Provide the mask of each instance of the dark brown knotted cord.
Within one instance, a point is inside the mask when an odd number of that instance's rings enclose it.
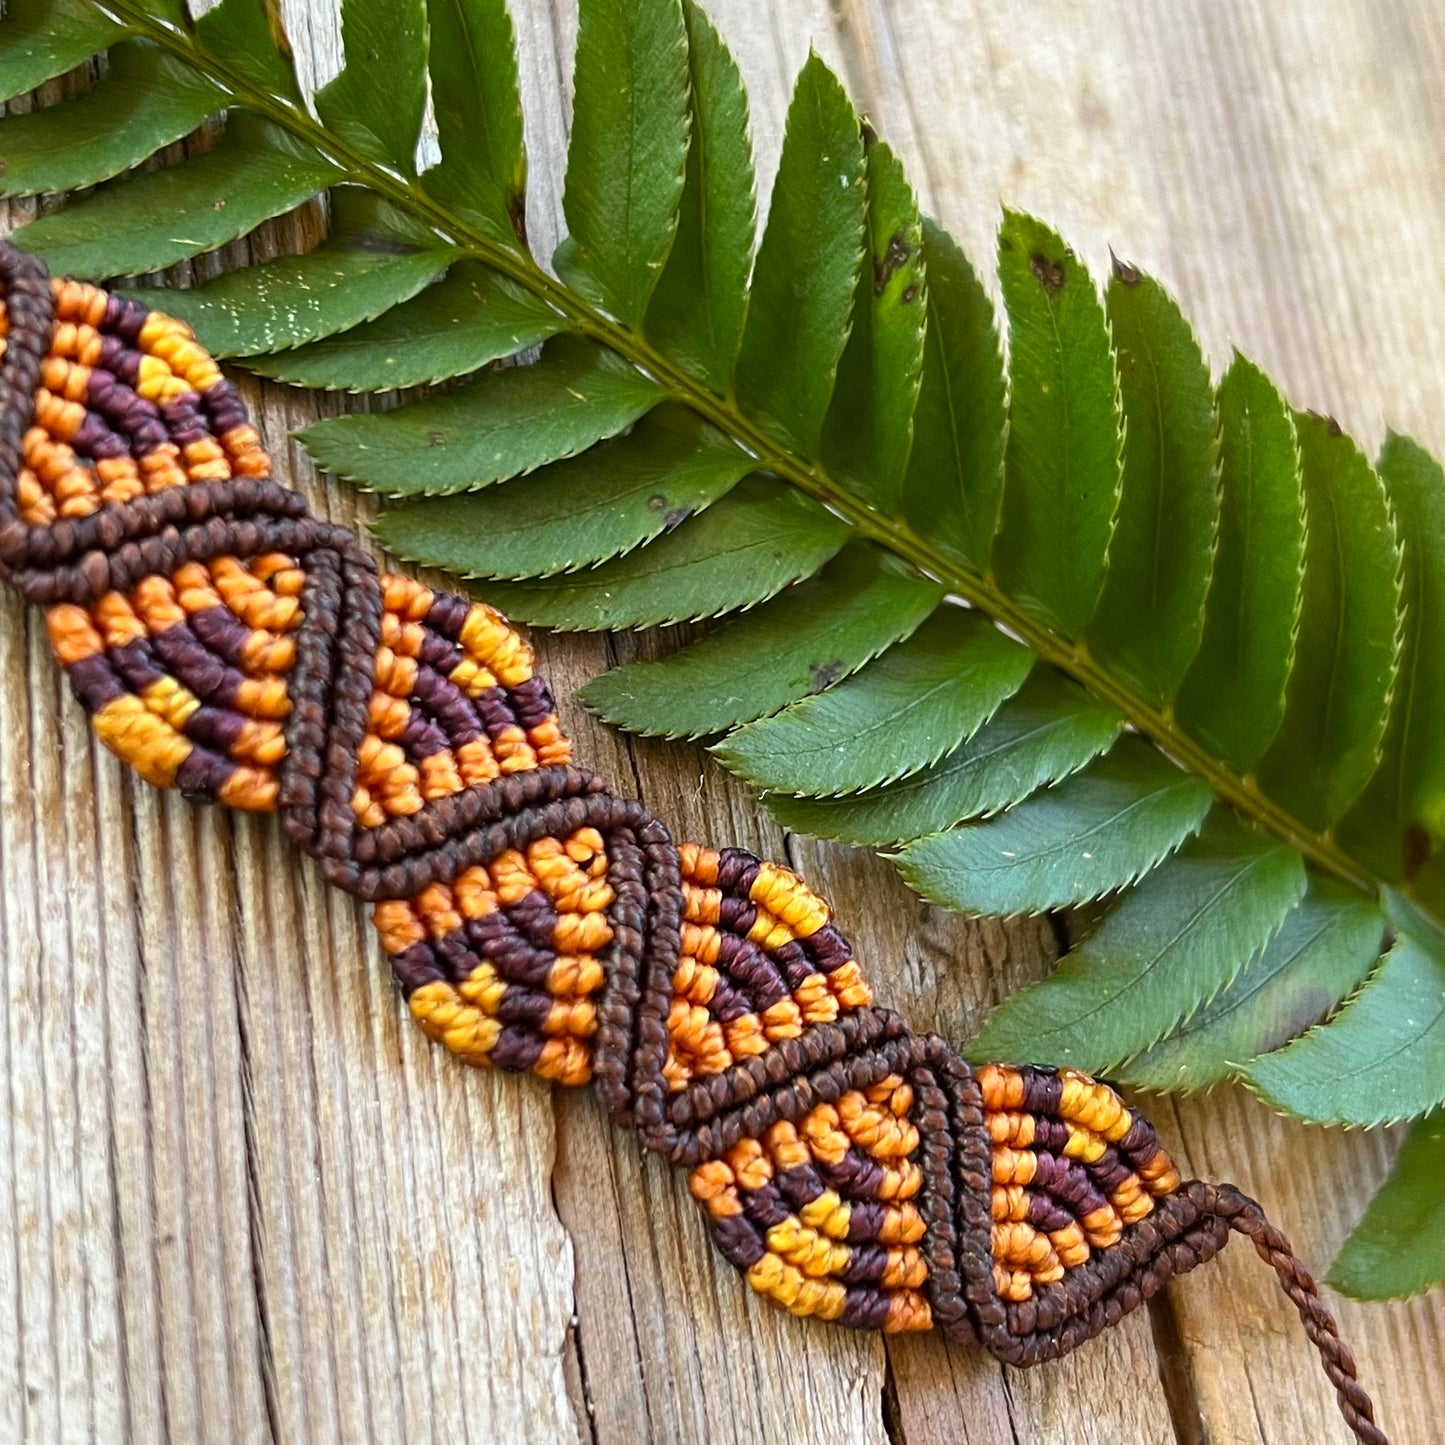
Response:
[[[1059,1357],[1101,1332],[1242,1233],[1274,1269],[1318,1350],[1355,1438],[1386,1445],[1349,1353],[1311,1277],[1257,1204],[1231,1186],[1181,1180],[1150,1126],[1106,1086],[1073,1071],[991,1065],[974,1072],[941,1038],[914,1034],[897,1014],[878,1007],[827,907],[794,875],[740,850],[675,846],[661,822],[570,762],[570,749],[526,645],[496,612],[379,572],[348,531],[316,521],[301,498],[278,484],[237,394],[183,324],[89,285],[51,282],[37,259],[0,247],[5,352],[0,370],[0,576],[46,611],[52,643],[103,740],[151,782],[252,811],[273,811],[333,883],[369,901],[413,1016],[463,1059],[594,1085],[613,1118],[690,1172],[719,1247],[757,1290],[799,1314],[888,1331],[936,1326],[1021,1366]]]

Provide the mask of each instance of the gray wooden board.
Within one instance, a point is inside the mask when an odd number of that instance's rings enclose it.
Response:
[[[1022,1373],[928,1337],[884,1341],[798,1321],[757,1301],[711,1250],[684,1181],[609,1127],[590,1098],[459,1067],[408,1024],[362,910],[295,861],[274,824],[191,807],[140,785],[95,744],[49,657],[40,620],[3,595],[0,613],[0,1441],[657,1441],[1292,1445],[1345,1438],[1313,1356],[1265,1269],[1238,1247],[1066,1362]],[[1278,377],[1298,403],[1331,412],[1373,447],[1389,422],[1445,452],[1445,311],[1435,274],[1445,249],[1445,11],[1431,0],[1080,0],[1048,7],[1025,0],[721,0],[711,7],[748,78],[766,197],[792,75],[815,44],[908,162],[923,199],[988,271],[1000,198],[1055,221],[1102,275],[1110,244],[1174,288],[1218,369],[1236,343]],[[886,1003],[961,1041],[1004,992],[1046,971],[1058,948],[1048,924],[972,924],[917,903],[879,859],[779,833],[744,790],[695,749],[630,742],[592,722],[571,699],[581,682],[652,641],[539,638],[539,650],[581,754],[687,836],[789,858],[831,899]],[[1148,1107],[1188,1171],[1236,1179],[1323,1264],[1386,1171],[1394,1138],[1313,1131],[1281,1120],[1236,1090]],[[1445,1304],[1439,1294],[1398,1306],[1339,1305],[1343,1323],[1400,1445],[1436,1440],[1445,1410]],[[544,252],[558,239],[574,13],[564,2],[516,0],[531,167],[530,230]],[[283,472],[328,515],[351,522],[366,507],[313,473],[287,434],[340,402],[250,381],[243,388]],[[335,6],[323,0],[284,3],[304,79],[324,82],[339,65]],[[309,210],[224,253],[229,262],[314,242],[318,218]]]

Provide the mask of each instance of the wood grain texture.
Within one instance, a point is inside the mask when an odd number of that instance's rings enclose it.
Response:
[[[156,796],[97,748],[50,661],[39,622],[5,594],[0,611],[0,1441],[812,1442],[1287,1445],[1344,1438],[1313,1357],[1264,1269],[1240,1246],[1068,1361],[1021,1373],[931,1339],[881,1340],[794,1321],[757,1301],[711,1250],[683,1181],[608,1126],[590,1099],[460,1068],[408,1025],[362,912],[289,852],[276,827]],[[1433,0],[1083,0],[1057,7],[1016,0],[719,0],[711,6],[748,79],[765,198],[792,76],[815,44],[906,158],[924,200],[988,271],[999,199],[1050,217],[1102,274],[1110,244],[1175,288],[1217,368],[1235,343],[1279,377],[1297,402],[1333,412],[1372,447],[1388,421],[1445,451],[1445,332],[1434,259],[1445,252],[1445,16]],[[583,715],[572,692],[613,659],[656,653],[656,639],[540,639],[539,649],[581,753],[685,835],[786,857],[831,897],[887,1003],[961,1041],[1006,991],[1046,971],[1059,946],[1048,923],[974,925],[921,905],[877,858],[781,835],[743,790],[696,749],[630,743]],[[1321,1263],[1335,1250],[1387,1166],[1393,1139],[1305,1130],[1230,1091],[1150,1111],[1192,1172],[1237,1180]],[[1445,1410],[1445,1303],[1438,1294],[1403,1306],[1340,1308],[1398,1445],[1436,1440]],[[569,0],[515,0],[531,163],[530,230],[542,254],[557,241],[575,16]],[[318,479],[286,435],[338,402],[250,382],[245,393],[283,470],[328,516],[355,520],[356,498]],[[323,83],[340,64],[332,0],[283,4],[305,83]],[[315,241],[317,217],[307,212],[224,254],[222,263]]]

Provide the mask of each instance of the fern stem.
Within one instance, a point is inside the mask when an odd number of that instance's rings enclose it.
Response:
[[[1312,831],[1260,791],[1252,777],[1235,774],[1175,726],[1171,712],[1148,706],[1098,664],[1083,644],[1067,641],[1032,619],[1005,596],[991,577],[962,570],[901,520],[880,515],[839,488],[823,468],[783,449],[727,399],[708,390],[651,347],[644,338],[602,314],[541,268],[530,254],[506,246],[437,203],[416,183],[366,158],[297,105],[263,89],[196,44],[193,35],[141,10],[132,0],[92,0],[98,6],[219,83],[237,99],[332,159],[347,173],[429,227],[446,242],[514,280],[590,336],[644,372],[756,458],[761,466],[800,488],[873,540],[970,603],[1094,694],[1117,708],[1134,728],[1182,766],[1208,782],[1216,795],[1293,847],[1313,865],[1374,897],[1381,887],[1325,833]]]

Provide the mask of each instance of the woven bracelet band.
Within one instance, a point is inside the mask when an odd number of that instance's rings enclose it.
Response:
[[[495,610],[378,571],[349,530],[317,521],[299,496],[277,482],[238,393],[183,323],[84,283],[52,281],[38,260],[0,242],[0,577],[45,609],[52,646],[102,741],[151,783],[248,811],[273,813],[332,883],[367,900],[414,1019],[461,1059],[593,1087],[615,1121],[686,1169],[719,1248],[755,1289],[799,1315],[886,1331],[938,1328],[1020,1366],[1067,1354],[1244,1233],[1275,1271],[1319,1352],[1354,1437],[1385,1445],[1347,1346],[1287,1238],[1234,1186],[1181,1180],[1150,1125],[1105,1085],[1074,1071],[966,1063],[940,1038],[914,1034],[897,1014],[878,1006],[827,906],[793,873],[740,850],[675,843],[649,811],[576,766],[528,645]]]

